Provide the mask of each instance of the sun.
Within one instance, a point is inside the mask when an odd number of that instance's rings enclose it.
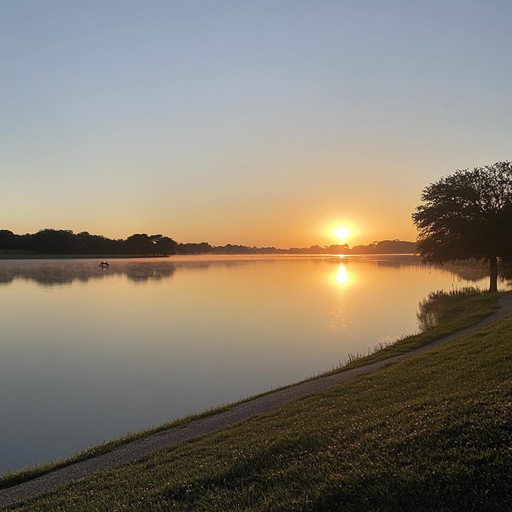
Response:
[[[345,241],[350,235],[350,230],[345,226],[338,226],[334,228],[333,232],[337,239],[341,242]]]

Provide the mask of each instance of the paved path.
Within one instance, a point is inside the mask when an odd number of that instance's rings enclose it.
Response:
[[[505,316],[512,311],[512,294],[501,298],[499,302],[500,309],[493,315],[471,326],[416,350],[378,362],[297,384],[236,405],[222,412],[188,422],[128,443],[117,448],[110,452],[57,470],[16,486],[0,491],[0,506],[9,504],[22,499],[33,497],[74,481],[95,472],[119,467],[165,448],[215,432],[234,425],[253,416],[273,409],[292,401],[341,383],[352,380],[359,376],[376,370],[390,364],[426,351],[443,344],[459,336],[481,327]]]

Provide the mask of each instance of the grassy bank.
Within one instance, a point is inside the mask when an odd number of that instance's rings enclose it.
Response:
[[[146,511],[182,510],[199,511],[262,510],[353,511],[439,510],[466,511],[508,510],[512,508],[512,387],[510,376],[512,367],[512,316],[426,354],[397,364],[358,380],[309,397],[216,434],[164,451],[141,462],[92,476],[45,497],[4,509],[39,511],[79,511],[106,510]]]
[[[434,292],[420,304],[418,315],[420,320],[425,317],[422,322],[425,327],[421,332],[407,336],[390,344],[377,346],[372,353],[364,355],[359,354],[351,355],[347,364],[342,367],[345,369],[352,368],[402,354],[424,346],[474,324],[495,312],[498,308],[497,304],[500,294],[480,293],[473,289],[469,288],[456,292],[448,293]]]

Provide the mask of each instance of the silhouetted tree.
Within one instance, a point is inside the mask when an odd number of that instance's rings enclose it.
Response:
[[[507,161],[472,169],[459,170],[426,187],[423,191],[421,199],[426,203],[418,206],[412,216],[415,224],[419,228],[418,251],[426,261],[439,263],[473,258],[488,261],[490,266],[490,292],[497,291],[498,259],[510,259],[512,244],[512,163]]]
[[[389,240],[375,241],[367,245],[360,245],[354,246],[351,250],[353,254],[412,254],[416,253],[416,243],[414,242],[403,241],[396,239],[394,240]]]
[[[75,234],[70,230],[43,229],[34,234],[15,235],[11,230],[0,229],[0,251],[9,251],[13,250],[47,254],[68,254],[73,255],[86,254],[90,255],[111,254],[131,254],[143,256],[156,255],[167,256],[176,254],[177,243],[171,238],[161,235],[134,234],[125,240],[119,239],[115,240],[99,235],[92,235],[85,231]]]
[[[158,235],[158,239],[154,240],[154,236],[152,237],[154,245],[154,253],[159,255],[166,256],[172,255],[176,254],[177,244],[174,240],[166,236]]]
[[[119,254],[124,252],[124,243],[120,240],[112,240],[100,235],[92,235],[87,232],[82,232],[76,235],[79,239],[87,254]]]
[[[133,254],[146,255],[153,254],[153,248],[154,250],[153,242],[150,237],[146,234],[134,234],[126,239],[126,244],[129,253]]]
[[[199,243],[182,243],[178,244],[177,251],[180,254],[205,254],[213,252],[213,247],[209,243],[205,242],[201,242]]]
[[[5,251],[15,249],[16,240],[16,236],[12,231],[6,230],[0,230],[0,250],[4,250]]]
[[[39,252],[49,254],[80,254],[84,252],[84,247],[79,238],[74,235],[72,231],[66,230],[43,229],[31,236],[32,249]]]

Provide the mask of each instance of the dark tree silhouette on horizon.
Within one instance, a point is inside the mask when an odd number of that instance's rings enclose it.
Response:
[[[125,240],[113,240],[100,235],[92,235],[85,231],[75,234],[70,230],[60,230],[45,228],[34,234],[15,235],[12,231],[0,229],[0,251],[6,254],[11,251],[53,255],[53,254],[68,255],[98,255],[102,254],[123,255],[154,256],[167,256],[175,254],[178,244],[171,238],[159,234],[155,235],[137,234],[132,235]]]
[[[150,236],[146,234],[134,234],[126,239],[126,245],[130,253],[135,254],[140,254],[141,256],[156,255],[156,254],[165,255],[175,254],[176,242],[169,237],[165,237],[161,234],[152,235]]]
[[[418,206],[412,216],[414,222],[419,230],[418,251],[427,262],[441,263],[458,260],[473,259],[489,261],[490,277],[489,292],[497,292],[498,260],[510,260],[512,251],[512,162],[504,161],[487,166],[457,171],[424,188],[421,198],[424,204]]]

